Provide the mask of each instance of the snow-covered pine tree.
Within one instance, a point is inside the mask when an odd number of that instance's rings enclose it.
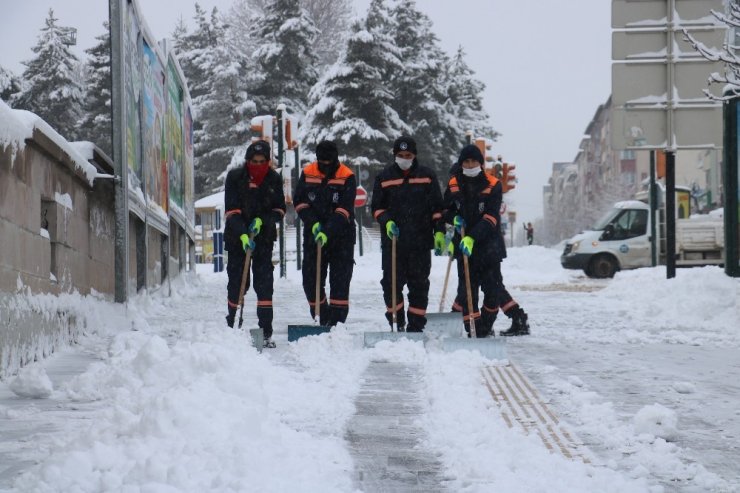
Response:
[[[252,75],[251,94],[257,105],[258,114],[273,114],[278,104],[285,103],[290,114],[303,114],[306,109],[309,91],[317,79],[317,59],[312,47],[318,32],[313,22],[297,0],[274,0],[268,5],[264,19],[255,26],[259,45],[254,54],[256,65]]]
[[[23,74],[26,87],[12,99],[12,103],[14,107],[31,111],[37,114],[58,132],[69,140],[74,140],[79,119],[82,113],[83,91],[78,81],[77,83],[79,61],[66,44],[68,36],[58,24],[51,8],[36,44],[32,49],[35,54],[35,58],[23,63],[27,67]]]
[[[198,118],[202,126],[196,148],[198,159],[198,166],[195,178],[197,191],[206,194],[219,189],[227,166],[235,162],[241,162],[246,145],[249,141],[249,122],[256,109],[254,102],[249,99],[240,74],[242,70],[239,61],[234,59],[225,44],[221,43],[213,48],[207,64],[202,67],[208,72],[207,86],[210,92],[209,97],[201,99],[198,109]]]
[[[340,146],[340,151],[352,164],[385,165],[390,161],[392,140],[401,134],[410,132],[410,128],[400,119],[394,107],[394,96],[387,85],[387,74],[400,68],[399,51],[388,31],[388,14],[384,0],[373,0],[366,19],[353,24],[345,49],[340,58],[311,90],[310,108],[306,116],[302,130],[302,141],[311,149],[320,141],[325,139],[337,141]]]
[[[393,31],[395,42],[400,50],[401,67],[390,75],[391,88],[395,96],[395,107],[401,119],[411,127],[411,135],[417,140],[420,161],[434,169],[443,176],[447,174],[452,157],[456,156],[465,135],[453,124],[454,115],[445,103],[447,99],[445,67],[449,65],[449,58],[439,46],[439,41],[433,31],[432,23],[428,16],[419,11],[414,0],[404,0],[397,4],[391,13],[396,25]]]
[[[107,20],[104,24],[104,33],[96,37],[97,44],[85,51],[90,57],[87,63],[88,78],[83,107],[83,114],[78,131],[78,138],[91,141],[104,151],[108,156],[112,156],[111,132],[111,83],[110,60],[110,36],[109,25]]]
[[[466,130],[472,130],[475,136],[495,139],[500,134],[491,127],[489,114],[483,109],[483,93],[485,89],[485,85],[475,77],[474,71],[470,68],[465,60],[465,51],[460,46],[448,67],[446,75],[447,85],[447,106],[449,113],[455,116],[450,124],[456,128],[455,133],[461,136],[461,143],[464,143],[464,135]]]
[[[0,66],[0,99],[8,103],[13,95],[21,91],[22,87],[22,82],[20,78],[11,71]]]
[[[184,73],[187,78],[195,115],[194,129],[195,181],[195,196],[202,196],[217,190],[221,184],[220,177],[232,160],[238,160],[249,139],[249,121],[255,113],[255,105],[247,96],[243,62],[226,42],[227,28],[216,8],[212,9],[210,19],[204,10],[196,3],[195,8],[196,29],[191,34],[181,26],[173,36],[177,55]]]

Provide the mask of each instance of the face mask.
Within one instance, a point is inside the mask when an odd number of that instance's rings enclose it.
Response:
[[[481,171],[481,167],[477,167],[473,168],[463,168],[463,174],[468,177],[475,177],[479,175]]]
[[[263,164],[252,164],[248,162],[248,166],[247,167],[250,177],[258,186],[261,185],[264,179],[270,168],[268,162],[266,162]]]
[[[401,169],[402,170],[407,170],[411,167],[413,163],[413,159],[407,159],[399,157],[395,157],[395,162]]]

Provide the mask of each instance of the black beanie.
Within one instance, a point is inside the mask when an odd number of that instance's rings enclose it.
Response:
[[[317,161],[329,161],[333,163],[338,161],[338,149],[335,143],[331,141],[325,140],[319,143],[316,147],[316,155]]]
[[[394,155],[400,152],[405,151],[412,152],[415,156],[417,153],[416,141],[412,138],[407,136],[403,136],[395,140],[393,147],[393,153]]]
[[[263,140],[259,140],[249,145],[246,151],[245,160],[250,161],[255,155],[259,154],[263,156],[268,160],[272,159],[271,158],[270,153],[270,146],[267,142]]]
[[[477,146],[472,144],[468,144],[462,148],[458,159],[458,163],[461,164],[466,160],[471,159],[478,161],[482,165],[484,164],[484,160],[483,156],[481,152]]]

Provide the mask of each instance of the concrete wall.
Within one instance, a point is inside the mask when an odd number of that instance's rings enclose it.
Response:
[[[95,178],[93,185],[66,152],[42,131],[35,129],[32,138],[26,140],[24,148],[13,155],[10,148],[0,148],[0,378],[14,372],[20,366],[51,353],[57,346],[74,341],[88,321],[75,304],[54,296],[66,293],[95,294],[112,302],[115,291],[115,267],[114,263],[115,229],[113,167],[108,158],[98,150],[94,150],[91,162],[105,178]],[[132,214],[129,218],[129,255],[128,290],[130,296],[143,289],[162,285],[168,275],[174,276],[193,267],[193,242],[179,225],[172,221],[168,235],[149,226]],[[41,294],[52,295],[39,304]]]
[[[32,139],[27,140],[24,149],[14,155],[7,149],[0,150],[0,378],[27,363],[50,354],[59,345],[74,342],[85,323],[72,306],[60,301],[34,299],[31,295],[74,293],[87,294],[94,292],[112,300],[114,288],[114,217],[113,184],[111,180],[96,180],[92,187],[83,173],[61,148],[39,130],[35,130]],[[111,165],[101,153],[94,153],[94,163],[101,173],[112,174]]]

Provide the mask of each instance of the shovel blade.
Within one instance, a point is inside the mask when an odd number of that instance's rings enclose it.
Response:
[[[331,327],[318,325],[288,325],[288,341],[293,342],[303,337],[313,336],[331,332]]]
[[[249,330],[252,342],[252,344],[257,350],[260,354],[262,352],[264,344],[264,337],[263,330],[260,328],[256,329],[251,329]]]
[[[447,312],[445,313],[426,313],[427,322],[424,331],[430,334],[435,334],[439,337],[460,337],[464,329],[463,315],[459,312]]]
[[[375,347],[376,344],[382,341],[388,341],[395,342],[402,339],[408,339],[408,340],[424,342],[425,341],[425,337],[424,333],[418,332],[364,332],[364,347],[369,348]]]
[[[446,338],[442,340],[442,349],[446,352],[454,352],[459,350],[476,351],[480,353],[485,358],[493,360],[504,360],[508,358],[504,339],[499,337],[494,338]]]

